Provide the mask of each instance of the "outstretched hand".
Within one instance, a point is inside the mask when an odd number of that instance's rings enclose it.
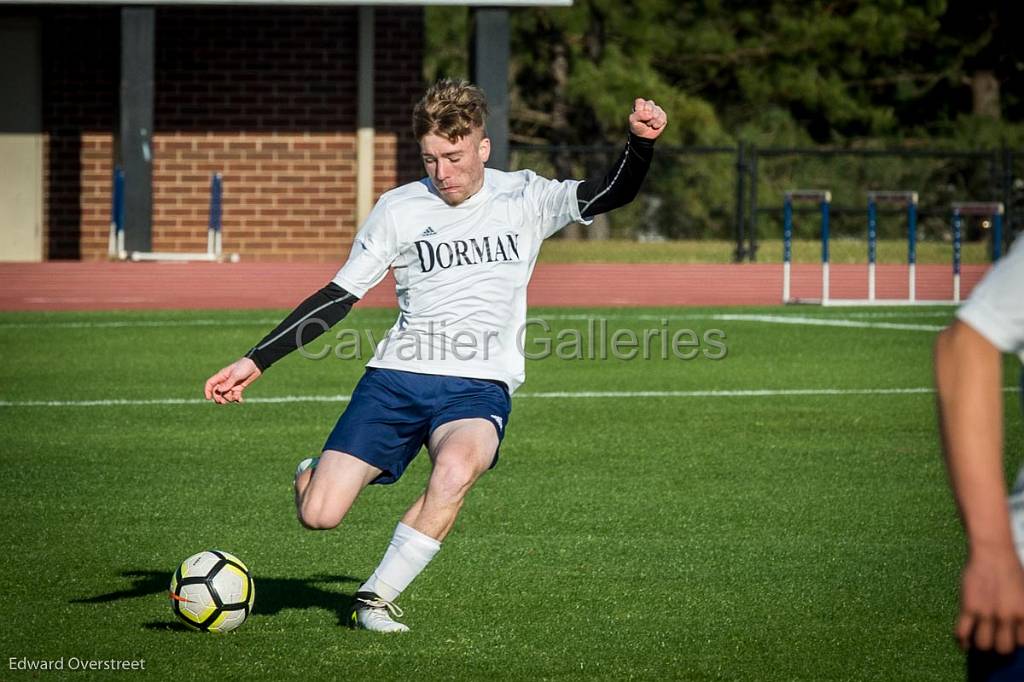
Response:
[[[211,400],[218,404],[225,404],[231,402],[243,402],[242,394],[245,388],[261,376],[262,372],[250,358],[244,357],[220,370],[206,381],[204,390],[206,399]]]
[[[666,112],[652,100],[646,100],[641,97],[634,100],[633,111],[629,117],[630,131],[638,137],[653,140],[659,137],[667,125],[668,120]]]

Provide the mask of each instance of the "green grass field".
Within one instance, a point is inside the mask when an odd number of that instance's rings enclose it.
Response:
[[[290,483],[296,461],[317,451],[344,404],[329,396],[348,395],[361,373],[361,362],[288,357],[253,386],[247,404],[219,407],[198,401],[204,378],[247,348],[279,318],[281,311],[0,315],[0,414],[5,522],[0,527],[0,649],[3,680],[34,677],[10,668],[12,659],[144,659],[146,674],[157,679],[407,679],[957,680],[963,664],[951,638],[963,541],[941,463],[933,404],[930,352],[936,328],[948,323],[952,310],[761,309],[533,310],[557,330],[586,330],[586,316],[605,317],[614,329],[723,330],[728,351],[724,359],[540,360],[528,362],[528,381],[516,398],[499,466],[480,481],[437,559],[400,599],[413,632],[394,638],[347,630],[338,624],[349,597],[376,564],[402,511],[421,490],[429,468],[422,454],[398,484],[368,489],[338,530],[316,533],[301,529],[293,514]],[[239,631],[221,636],[190,632],[174,621],[165,592],[172,571],[185,556],[212,546],[235,553],[250,565],[256,580],[255,613]],[[863,327],[834,327],[751,320],[748,314],[850,319]],[[394,312],[358,309],[343,325],[383,333]],[[1009,448],[1019,453],[1024,437],[1016,395],[1006,400]],[[1016,385],[1016,366],[1007,360],[1005,384]]]

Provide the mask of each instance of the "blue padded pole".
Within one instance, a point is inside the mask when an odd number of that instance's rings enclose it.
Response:
[[[952,227],[953,253],[953,301],[959,304],[960,298],[961,250],[961,234],[962,218],[959,209],[954,209]]]
[[[873,196],[869,193],[868,210],[868,300],[875,300],[876,296],[876,271],[877,249],[877,204]]]
[[[877,206],[874,199],[869,199],[868,208],[868,261],[870,265],[876,263],[877,240]]]
[[[908,298],[912,301],[916,300],[916,271],[917,219],[917,210],[916,193],[907,205],[908,241]]]
[[[958,276],[961,271],[961,238],[962,218],[959,210],[954,210],[953,214],[952,229],[953,251],[953,272],[954,276]]]
[[[997,260],[1001,257],[1002,245],[1002,228],[1003,218],[1002,214],[997,212],[993,215],[992,232],[992,258],[993,262]]]
[[[222,177],[220,173],[213,173],[211,180],[207,251],[210,256],[216,258],[220,258],[222,246],[221,229],[222,194]]]
[[[829,227],[830,201],[827,193],[821,202],[821,229],[822,251],[822,290],[821,299],[823,305],[827,305],[830,297],[829,247],[830,236]]]
[[[791,197],[787,195],[784,201],[784,229],[783,234],[784,240],[783,261],[787,263],[791,262],[792,235],[793,231],[793,210]]]
[[[221,232],[222,194],[222,177],[220,173],[216,173],[212,175],[211,184],[211,195],[209,211],[209,230],[217,232]]]
[[[112,203],[112,219],[116,226],[116,232],[121,234],[124,230],[124,185],[125,179],[123,169],[119,166],[115,168],[114,185],[114,189]]]
[[[914,202],[908,202],[907,214],[908,228],[908,264],[912,265],[916,264],[916,249],[917,239],[916,235],[917,229],[917,204]]]
[[[790,300],[791,290],[791,268],[792,246],[793,219],[792,198],[788,193],[784,195],[783,252],[783,283],[782,302],[787,304]]]
[[[823,200],[821,203],[821,229],[822,251],[822,263],[826,265],[829,261],[829,238],[830,240],[829,230],[830,206],[828,201]]]

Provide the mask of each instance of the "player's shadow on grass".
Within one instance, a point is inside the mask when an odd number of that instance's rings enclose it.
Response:
[[[325,585],[340,583],[361,583],[360,578],[344,575],[319,575],[308,578],[277,578],[261,577],[255,578],[255,600],[253,613],[257,615],[275,615],[286,609],[301,609],[318,608],[334,612],[343,625],[353,593],[324,589]],[[130,587],[90,597],[86,597],[70,600],[75,604],[102,604],[120,600],[147,596],[168,595],[170,575],[167,571],[135,570],[125,570],[119,575],[132,581]],[[169,621],[144,624],[145,628],[157,630],[188,629],[179,623]]]

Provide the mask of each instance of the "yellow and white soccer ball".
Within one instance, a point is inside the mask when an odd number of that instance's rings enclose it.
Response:
[[[252,609],[254,600],[254,583],[246,566],[236,557],[221,550],[208,550],[196,554],[184,560],[173,575],[170,586],[170,596],[174,613],[190,627],[200,630],[220,633],[235,629],[245,621]]]

